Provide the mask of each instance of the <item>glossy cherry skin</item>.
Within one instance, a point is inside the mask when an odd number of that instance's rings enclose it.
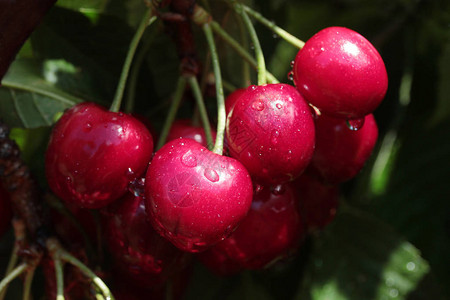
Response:
[[[65,112],[53,129],[47,151],[45,164],[47,179],[50,187],[57,196],[66,201],[84,208],[93,209],[103,207],[124,195],[130,182],[145,172],[153,150],[153,143],[151,135],[144,125],[132,116],[126,114],[110,112],[95,103],[81,103]]]
[[[296,192],[298,196],[300,211],[308,231],[311,232],[324,229],[334,218],[339,204],[339,189],[338,185],[328,185],[316,178],[304,174],[295,180],[293,186],[295,186]]]
[[[251,175],[259,181],[268,184],[279,184],[293,179],[300,175],[307,166],[313,154],[315,138],[314,124],[310,108],[298,91],[292,86],[285,84],[268,84],[260,86],[250,86],[238,99],[227,117],[226,134],[227,144],[231,156],[239,160],[247,169]]]
[[[370,114],[365,117],[363,127],[356,131],[349,128],[345,120],[324,115],[318,116],[315,121],[316,127],[316,148],[310,165],[308,168],[308,173],[319,177],[327,183],[334,184],[346,181],[352,178],[358,174],[371,154],[377,140],[378,134],[378,128],[373,115]]]
[[[298,203],[295,192],[290,185],[286,185],[280,189],[273,191],[266,187],[255,193],[250,211],[247,216],[232,235],[228,238],[209,249],[204,253],[199,254],[202,261],[216,272],[220,274],[225,274],[230,271],[230,267],[221,265],[222,261],[227,264],[239,266],[246,269],[261,269],[290,254],[297,249],[301,240],[305,234],[305,230],[302,219],[299,212]],[[228,261],[224,261],[223,257],[227,257]]]
[[[181,138],[170,142],[157,151],[147,171],[145,188],[146,206],[150,220],[157,231],[180,249],[191,252],[199,252],[217,243],[229,235],[246,215],[250,207],[252,199],[252,182],[246,169],[236,159],[215,154],[193,140]]]
[[[10,198],[8,191],[0,184],[0,237],[9,229],[11,225],[12,215],[12,211],[11,207]]]
[[[234,106],[234,105],[241,95],[245,93],[246,89],[244,88],[240,88],[235,90],[226,97],[225,101],[225,105],[226,113],[228,114]]]
[[[182,270],[190,261],[191,255],[176,248],[168,241],[159,235],[153,228],[148,219],[145,209],[143,197],[127,193],[124,198],[112,204],[104,214],[104,228],[105,236],[109,251],[114,259],[114,263],[118,271],[133,281],[135,285],[146,288],[149,287],[161,287],[166,281],[171,276]]]
[[[378,52],[371,43],[357,32],[343,27],[330,27],[322,30],[309,39],[298,53],[295,59],[293,68],[294,82],[296,86],[305,99],[325,113],[336,117],[348,119],[359,119],[374,111],[384,98],[388,84],[387,72],[383,61]]]
[[[194,126],[192,125],[190,120],[176,120],[172,125],[166,140],[169,141],[180,138],[189,138],[194,140],[202,145],[206,147],[207,145],[207,141],[205,132],[202,127]],[[212,137],[214,142],[216,136],[216,132],[211,128]]]

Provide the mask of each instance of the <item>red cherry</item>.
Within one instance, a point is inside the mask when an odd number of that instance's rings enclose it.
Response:
[[[300,205],[300,212],[309,231],[323,230],[334,218],[339,204],[339,187],[336,185],[328,185],[313,177],[303,174],[294,182]]]
[[[302,49],[298,52],[293,66],[294,82],[298,89],[305,99],[325,113],[336,117],[348,119],[358,119],[374,111],[383,99],[387,90],[388,82],[387,74],[383,60],[372,44],[366,39],[355,31],[342,27],[329,27],[320,31],[307,41]]]
[[[121,197],[126,192],[128,183],[142,174],[146,169],[153,150],[152,137],[143,124],[127,114],[110,112],[95,103],[81,103],[66,111],[54,128],[51,137],[46,154],[46,174],[49,185],[57,196],[70,203],[86,208],[100,208]]]
[[[260,86],[250,86],[239,98],[227,118],[226,137],[231,156],[236,158],[246,167],[251,175],[258,180],[268,184],[276,184],[288,181],[300,175],[308,164],[312,156],[314,148],[314,125],[311,112],[307,104],[295,88],[286,84],[269,84]]]
[[[375,120],[372,114],[365,116],[363,127],[356,131],[349,128],[345,120],[334,118],[324,115],[319,116],[316,120],[316,148],[310,165],[308,169],[308,173],[317,175],[326,182],[333,184],[343,182],[352,178],[358,174],[371,154],[377,140],[378,134],[378,128]]]
[[[225,238],[234,230],[247,213],[250,207],[252,199],[252,183],[248,173],[241,163],[232,158],[219,155],[212,152],[193,140],[181,138],[168,143],[156,153],[147,171],[145,188],[146,206],[151,221],[156,230],[180,249],[191,252],[202,251]]]
[[[238,270],[237,266],[248,269],[260,269],[286,256],[296,250],[301,239],[305,234],[304,226],[299,213],[298,204],[294,191],[290,185],[286,185],[281,189],[277,189],[271,192],[269,188],[265,187],[260,191],[255,193],[250,211],[234,233],[228,238],[214,246],[205,252],[200,254],[201,261],[218,273],[224,275],[232,271]],[[229,264],[235,268],[230,270]],[[225,262],[228,265],[220,265]]]
[[[167,138],[167,141],[169,141],[180,138],[189,138],[194,140],[202,145],[206,147],[207,145],[207,141],[204,129],[201,127],[191,125],[191,120],[176,120],[172,125]],[[216,136],[215,131],[211,129],[212,137],[214,141]]]
[[[9,229],[11,225],[12,215],[12,211],[11,207],[10,198],[8,191],[4,188],[2,184],[0,184],[0,236],[1,236]]]
[[[125,197],[111,206],[105,216],[105,235],[109,250],[114,259],[114,263],[119,273],[133,281],[134,285],[146,288],[151,287],[161,287],[166,281],[171,276],[182,270],[190,260],[191,255],[178,249],[156,232],[148,221],[147,215],[145,211],[144,202],[142,197],[128,193]]]
[[[227,96],[225,103],[225,107],[227,115],[230,112],[234,105],[241,95],[245,94],[246,89],[242,88],[240,88],[235,90]]]

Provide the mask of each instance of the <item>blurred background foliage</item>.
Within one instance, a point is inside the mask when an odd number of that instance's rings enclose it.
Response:
[[[450,6],[450,2],[443,0],[256,0],[244,2],[304,41],[326,26],[345,26],[360,32],[374,44],[385,61],[390,81],[386,98],[375,114],[380,130],[378,145],[371,159],[358,177],[342,186],[341,206],[334,222],[324,231],[308,237],[297,256],[259,272],[248,272],[229,278],[219,278],[196,263],[185,299],[450,299]],[[51,124],[64,109],[84,100],[95,101],[107,105],[111,102],[130,40],[143,12],[142,0],[59,0],[24,46],[2,82],[0,90],[0,114],[13,129],[12,135],[21,146],[25,158],[44,187],[43,157]],[[164,32],[161,22],[145,33],[140,49],[142,61],[138,66],[134,101],[136,110],[148,117],[157,129],[161,127],[179,74],[179,63],[173,43]],[[257,23],[257,29],[269,69],[280,81],[289,82],[287,75],[297,50]],[[236,87],[242,86],[242,60],[218,38],[224,79]],[[209,9],[226,30],[239,40],[240,35],[235,16],[224,1],[204,0],[198,3]],[[6,265],[12,238],[10,234],[0,241],[1,269]],[[204,62],[206,53],[205,41],[199,29],[195,27],[199,59]],[[183,104],[180,116],[191,117],[195,105],[188,99]],[[215,100],[209,95],[207,104],[214,119]]]

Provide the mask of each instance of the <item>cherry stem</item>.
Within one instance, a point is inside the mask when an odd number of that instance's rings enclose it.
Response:
[[[225,104],[222,78],[218,54],[217,51],[214,40],[213,32],[209,23],[205,23],[203,26],[203,30],[205,34],[211,54],[213,68],[215,79],[218,115],[216,140],[212,152],[221,155],[223,154],[224,138],[225,127],[226,119]]]
[[[20,249],[20,245],[23,241],[25,238],[26,226],[22,219],[13,219],[12,223],[14,231],[15,240],[8,265],[5,272],[5,276],[9,274],[13,269],[16,265],[18,261],[18,256],[17,254]],[[4,300],[8,286],[6,286],[0,293],[0,300]]]
[[[63,264],[60,257],[57,251],[53,256],[53,260],[54,264],[56,281],[56,300],[63,300],[65,299],[64,294],[64,281],[63,268]]]
[[[241,87],[247,87],[252,84],[251,83],[250,67],[249,62],[245,61],[242,66],[242,72],[243,76],[242,81],[243,79],[243,86]],[[237,20],[238,20],[238,24],[241,41],[241,44],[245,46],[247,48],[249,43],[248,42],[248,36],[246,33],[242,19],[243,18],[238,17]]]
[[[245,60],[255,69],[259,68],[258,67],[257,61],[252,57],[246,49],[242,47],[240,43],[238,42],[232,37],[222,28],[220,24],[213,20],[210,14],[204,10],[201,6],[197,5],[194,8],[193,19],[194,23],[203,26],[203,24],[208,23],[211,27],[213,31],[217,34],[227,43]],[[266,70],[267,81],[270,83],[279,83],[275,76]]]
[[[267,19],[262,15],[258,12],[255,11],[251,8],[243,4],[240,4],[240,5],[244,11],[253,17],[262,24],[269,28],[272,31],[287,42],[296,47],[300,49],[304,46],[305,42],[297,38],[285,30],[276,25],[275,23]]]
[[[57,240],[50,237],[47,241],[47,248],[54,259],[59,259],[63,262],[69,263],[77,268],[89,279],[93,282],[93,283],[100,291],[105,298],[108,299],[114,300],[114,298],[108,287],[106,285],[95,273],[79,260],[75,257],[69,253],[63,248],[61,246]]]
[[[248,51],[241,46],[239,42],[238,42],[225,31],[221,27],[217,22],[213,21],[211,23],[211,27],[216,34],[217,34],[226,42],[244,59],[255,69],[258,69],[258,65],[256,60],[250,55]],[[279,82],[274,75],[267,71],[266,70],[267,81],[270,83],[279,83]]]
[[[169,131],[174,120],[182,99],[185,90],[186,82],[186,78],[183,76],[181,76],[178,81],[174,96],[168,113],[160,135],[156,149],[157,150],[159,149],[165,144]]]
[[[151,31],[150,35],[143,45],[141,46],[136,55],[134,62],[131,67],[129,78],[129,82],[127,90],[126,100],[125,113],[131,113],[134,109],[135,97],[136,93],[137,79],[146,54],[150,47],[156,35],[156,31]]]
[[[196,76],[191,75],[193,76],[188,76],[187,79],[190,85],[195,99],[197,104],[198,109],[205,133],[206,138],[208,147],[209,148],[213,145],[213,141],[211,131],[211,126],[208,117],[206,107],[204,103],[204,101],[200,88],[198,81],[196,77]]]
[[[246,26],[252,42],[254,47],[257,64],[258,81],[258,85],[262,85],[267,83],[266,74],[266,68],[265,61],[261,46],[255,29],[249,17],[246,12],[240,4],[236,3],[234,6],[237,12],[241,15]]]
[[[0,283],[0,292],[2,292],[9,284],[11,282],[16,278],[26,271],[29,266],[28,263],[24,262],[23,263],[19,265],[15,268],[6,276],[3,279]]]
[[[152,10],[148,9],[145,13],[137,30],[131,41],[125,61],[123,66],[121,75],[119,80],[114,99],[109,110],[113,112],[117,112],[120,110],[121,102],[123,97],[125,86],[128,76],[133,58],[140,40],[147,26],[151,25],[156,19],[156,16],[152,16]]]
[[[32,299],[31,296],[31,289],[36,267],[34,264],[33,267],[29,268],[29,269],[26,273],[24,284],[23,295],[23,300],[28,300]]]

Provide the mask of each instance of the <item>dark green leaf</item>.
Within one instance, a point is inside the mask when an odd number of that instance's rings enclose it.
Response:
[[[0,116],[9,126],[13,127],[34,128],[44,126],[50,126],[54,122],[56,117],[67,108],[71,107],[82,100],[67,93],[61,90],[39,76],[36,66],[32,61],[19,60],[14,62],[10,67],[9,71],[3,79],[0,91]]]
[[[416,248],[403,239],[384,223],[365,214],[343,207],[332,225],[325,231],[323,236],[315,241],[313,253],[306,270],[306,275],[296,299],[312,299],[316,300],[331,299],[335,300],[346,299],[406,299],[409,293],[413,292],[424,277],[429,271],[429,267]]]

